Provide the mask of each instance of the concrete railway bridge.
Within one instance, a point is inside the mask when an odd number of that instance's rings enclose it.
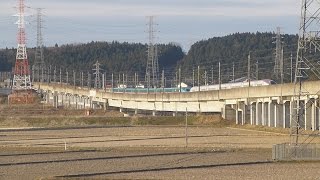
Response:
[[[129,110],[137,114],[141,111],[150,111],[154,116],[158,113],[163,112],[168,112],[174,115],[180,112],[207,113],[221,113],[223,118],[231,120],[235,120],[237,124],[243,124],[259,125],[273,127],[289,128],[294,117],[297,112],[297,103],[299,102],[302,108],[298,112],[303,115],[299,125],[307,130],[319,130],[320,120],[320,108],[318,108],[320,103],[319,94],[320,96],[320,81],[309,81],[302,84],[303,94],[300,98],[297,94],[298,89],[297,85],[291,83],[287,84],[253,87],[248,87],[213,91],[165,93],[153,93],[151,92],[143,94],[139,93],[121,93],[109,92],[106,90],[82,88],[63,84],[45,83],[35,83],[34,87],[44,95],[46,102],[56,107],[62,106],[70,108],[84,109],[91,108],[102,108],[107,109],[110,107],[119,108],[121,112]]]

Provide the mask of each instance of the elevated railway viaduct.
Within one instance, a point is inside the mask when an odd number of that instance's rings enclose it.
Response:
[[[298,96],[298,86],[292,83],[287,84],[229,89],[215,91],[164,93],[122,93],[108,92],[108,90],[81,88],[64,84],[42,83],[35,83],[34,86],[38,91],[44,94],[46,103],[49,103],[56,107],[61,106],[80,109],[93,108],[105,108],[112,107],[119,108],[120,111],[129,110],[139,113],[139,111],[150,111],[154,115],[160,112],[169,112],[174,115],[179,112],[210,113],[221,113],[222,117],[226,119],[235,120],[237,124],[243,124],[260,125],[264,126],[289,128],[294,117],[297,113],[302,114],[301,126],[308,130],[319,130],[320,118],[319,100],[320,88],[320,81],[309,81],[302,84],[303,94]],[[297,111],[297,105],[298,101],[304,107]]]

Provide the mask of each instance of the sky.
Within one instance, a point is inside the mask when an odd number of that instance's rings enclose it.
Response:
[[[192,44],[198,41],[218,36],[223,36],[238,32],[274,32],[278,26],[282,28],[282,33],[294,34],[298,33],[301,0],[25,0],[27,18],[26,16],[27,47],[36,47],[36,8],[43,8],[44,19],[43,24],[43,33],[44,45],[49,46],[66,44],[83,43],[94,41],[102,41],[139,42],[146,43],[148,40],[147,16],[155,16],[155,41],[158,43],[173,43],[181,45],[186,52]],[[17,0],[0,0],[0,48],[9,47],[16,47],[17,19]]]

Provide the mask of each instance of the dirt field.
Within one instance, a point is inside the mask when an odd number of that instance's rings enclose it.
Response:
[[[222,120],[219,115],[205,116],[192,116],[188,117],[189,126],[187,132],[188,137],[186,141],[185,116],[173,117],[152,117],[141,116],[124,118],[122,113],[114,111],[93,111],[90,116],[85,116],[85,110],[74,110],[54,109],[50,107],[40,105],[30,106],[10,106],[0,105],[0,179],[74,179],[194,179],[286,179],[319,179],[320,162],[297,162],[285,163],[273,162],[271,158],[271,151],[272,145],[289,141],[288,130],[272,128],[249,126],[237,126],[231,121]],[[315,139],[314,143],[320,143],[320,139]]]
[[[273,144],[286,142],[290,139],[287,135],[231,128],[201,127],[188,127],[188,147],[186,149],[185,128],[178,126],[168,126],[118,127],[113,126],[100,128],[39,129],[35,130],[0,130],[0,179],[34,179],[79,178],[86,179],[90,178],[97,179],[319,179],[320,162],[305,162],[279,163],[271,161],[271,148]]]

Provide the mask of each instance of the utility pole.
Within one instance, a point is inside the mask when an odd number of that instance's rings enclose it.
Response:
[[[293,55],[291,51],[290,60],[290,71],[291,83],[293,83]]]
[[[119,86],[121,83],[121,74],[119,72],[118,77],[118,88],[120,88],[120,86]]]
[[[76,73],[73,69],[73,85],[76,86]]]
[[[32,82],[36,81],[35,80],[35,70],[36,69],[32,68]]]
[[[62,82],[62,71],[60,66],[59,79],[60,85]]]
[[[204,80],[205,78],[205,83],[206,87],[208,83],[207,82],[207,71],[205,70],[204,76],[205,76]]]
[[[89,90],[91,87],[91,75],[89,71],[88,73],[87,80],[87,84]]]
[[[82,71],[80,77],[81,75],[81,87],[83,87],[84,83],[83,84],[84,75]]]
[[[50,83],[50,75],[51,71],[50,73],[50,67],[47,67],[47,76],[46,74],[47,78],[47,83]]]
[[[164,70],[162,70],[162,87],[165,88],[165,81]]]
[[[137,85],[137,73],[135,71],[134,78],[134,86],[136,89]]]
[[[140,83],[139,78],[139,74],[137,72],[137,78],[136,76],[137,82],[137,87]]]
[[[114,85],[114,74],[112,72],[111,83],[111,90],[113,93]]]
[[[195,85],[195,72],[193,68],[193,73],[192,77],[193,75],[192,80],[192,87],[196,86]]]
[[[186,115],[185,120],[185,145],[187,149],[188,146],[188,110],[186,106],[186,108],[185,117]]]
[[[123,87],[123,92],[125,92],[125,86],[126,88],[125,81],[125,74],[123,72],[122,77],[122,82],[123,86],[122,89]]]
[[[284,48],[282,45],[281,54],[281,61],[280,65],[281,73],[281,84],[285,83],[284,82]]]
[[[44,67],[42,67],[41,70],[41,82],[44,82],[44,77],[45,79],[44,74]]]
[[[107,75],[108,77],[107,72],[105,72],[104,75],[104,83],[103,81],[105,90],[107,89]]]
[[[256,80],[259,80],[259,63],[257,59],[256,64]]]
[[[53,77],[55,84],[56,82],[56,70],[57,72],[56,67],[55,65],[54,72],[54,77]]]
[[[178,87],[178,72],[176,70],[175,75],[175,86]]]
[[[49,79],[48,77],[49,80],[49,83],[51,83],[52,79],[52,65],[49,65],[49,71],[48,75]]]
[[[248,77],[248,85],[250,88],[251,84],[251,52],[249,52],[248,59],[248,73],[247,71]]]
[[[211,71],[211,84],[214,84],[214,68],[212,64]]]
[[[68,70],[66,70],[66,82],[68,85],[69,81],[69,77]]]
[[[51,66],[52,68],[51,64],[48,68],[48,83],[52,82],[51,81],[51,69],[52,71]]]
[[[198,90],[200,93],[200,66],[198,66],[198,75],[197,73],[198,77]]]
[[[181,92],[181,67],[179,67],[179,92]]]
[[[221,63],[219,61],[219,90],[221,90]]]
[[[102,89],[105,90],[105,74],[103,72],[102,77]]]
[[[235,82],[235,65],[233,61],[232,72],[232,82]]]
[[[125,88],[127,89],[128,85],[129,87],[128,78],[128,73],[126,73],[125,76],[125,86],[126,84]]]

